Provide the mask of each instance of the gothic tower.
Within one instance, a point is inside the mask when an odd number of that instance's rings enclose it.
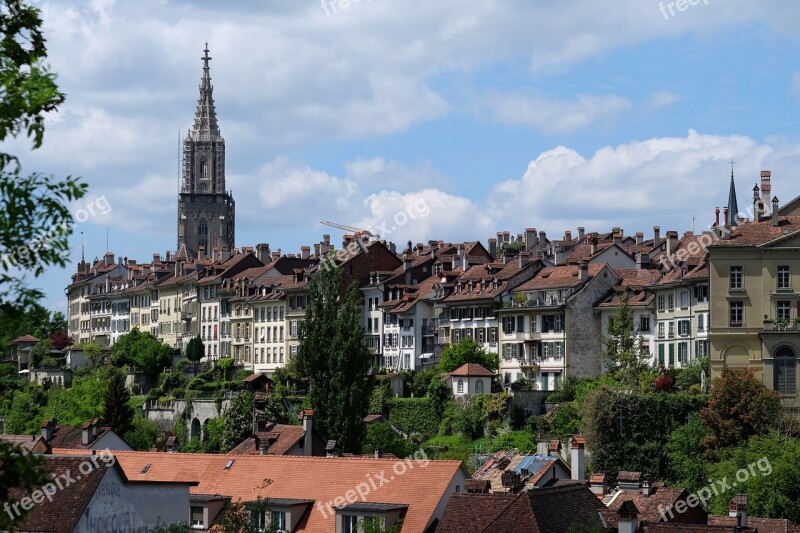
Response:
[[[204,51],[202,76],[195,120],[183,143],[183,173],[178,203],[178,253],[184,252],[189,255],[201,258],[212,256],[212,250],[217,249],[225,256],[234,249],[235,223],[235,204],[232,194],[225,189],[225,142],[219,130],[214,104],[209,63],[210,59],[207,43]]]

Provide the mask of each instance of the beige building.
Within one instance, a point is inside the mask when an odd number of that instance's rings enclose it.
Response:
[[[797,387],[797,355],[800,350],[800,245],[800,216],[777,216],[777,197],[773,204],[773,216],[762,216],[758,222],[751,222],[733,229],[728,236],[723,230],[721,239],[709,246],[711,309],[711,329],[710,333],[712,378],[718,376],[724,368],[752,368],[767,386],[780,392],[789,404],[794,404]]]

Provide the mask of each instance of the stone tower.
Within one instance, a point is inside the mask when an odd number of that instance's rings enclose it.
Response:
[[[203,69],[195,120],[183,143],[182,179],[178,202],[178,252],[201,258],[212,256],[212,249],[217,249],[225,256],[234,249],[235,226],[235,204],[232,194],[226,190],[225,171],[225,142],[220,132],[215,111],[209,64],[210,58],[207,43],[204,50]]]

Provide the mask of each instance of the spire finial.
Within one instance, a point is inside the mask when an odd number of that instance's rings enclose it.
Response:
[[[208,47],[208,43],[206,41],[204,51],[204,55],[201,59],[203,60],[204,64],[204,69],[209,69],[209,61],[213,59],[209,56],[210,49],[209,51]]]
[[[734,176],[734,168],[735,162],[732,158],[729,162],[731,166],[731,177],[733,180]]]

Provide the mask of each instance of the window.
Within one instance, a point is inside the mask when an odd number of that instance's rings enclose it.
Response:
[[[203,507],[199,506],[191,506],[191,524],[194,528],[194,526],[203,527],[204,525],[204,511]]]
[[[516,322],[515,317],[503,317],[503,334],[513,334],[515,331]]]
[[[690,293],[687,291],[681,291],[680,294],[680,307],[683,308],[688,308],[689,306],[690,297]]]
[[[731,266],[730,269],[729,285],[730,289],[743,289],[743,272],[741,266]]]
[[[650,317],[648,316],[640,316],[639,331],[642,332],[649,332],[650,330]]]
[[[790,281],[790,271],[789,266],[778,266],[777,287],[779,289],[787,289],[791,288]]]
[[[665,309],[665,297],[663,296],[658,296],[658,310],[660,311],[664,311]]]
[[[549,373],[543,373],[541,379],[542,386],[542,390],[546,390],[545,391],[549,390],[549,382],[548,384]]]
[[[708,286],[703,284],[704,285],[697,285],[695,288],[695,292],[698,302],[704,303],[708,301]]]
[[[199,225],[198,230],[198,246],[203,246],[207,252],[208,250],[208,226],[206,221],[202,220]]]
[[[744,310],[742,301],[731,301],[729,305],[729,311],[730,327],[743,327],[743,310]]]
[[[271,522],[273,527],[279,531],[283,531],[286,530],[286,513],[282,511],[271,511]]]
[[[697,317],[697,332],[701,332],[705,331],[705,314],[698,314]]]
[[[464,391],[464,384],[463,379],[459,379],[457,382],[457,393],[463,393]]]
[[[695,346],[695,351],[696,357],[704,357],[709,356],[709,340],[697,340]]]
[[[669,366],[667,367],[671,368],[675,366],[675,348],[674,344],[669,344],[668,349],[669,362]]]
[[[658,337],[660,338],[664,338],[665,336],[665,323],[663,322],[659,322],[657,328],[658,326]]]
[[[688,342],[679,342],[678,345],[678,361],[682,366],[688,363]]]
[[[691,321],[687,319],[685,320],[678,320],[678,336],[686,336],[690,335],[690,327]]]
[[[675,295],[672,294],[668,295],[668,305],[667,310],[671,310],[674,309],[674,296]]]
[[[791,312],[791,302],[787,301],[778,301],[777,304],[777,318],[780,320],[784,320],[788,322],[790,318]]]
[[[668,336],[669,338],[673,338],[674,336],[674,322],[670,321],[669,323],[668,321]]]
[[[781,394],[790,394],[792,395],[796,393],[796,354],[791,348],[783,346],[777,349],[774,358],[774,389]]]
[[[478,394],[482,394],[484,391],[484,384],[482,379],[478,379],[476,383],[475,392]]]

